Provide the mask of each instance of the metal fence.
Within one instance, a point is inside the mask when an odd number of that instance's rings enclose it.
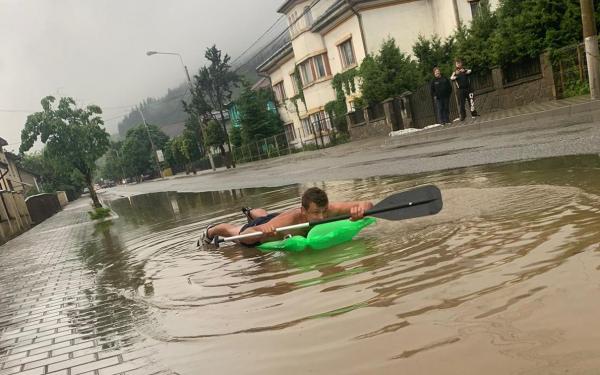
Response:
[[[583,43],[562,48],[551,52],[551,60],[557,97],[562,98],[586,94],[589,93],[587,66],[585,55],[585,47]]]
[[[541,76],[541,66],[539,56],[534,58],[526,58],[514,63],[508,64],[502,67],[503,74],[504,84],[509,84],[514,83],[527,78]]]
[[[473,73],[472,80],[472,87],[475,93],[480,93],[486,91],[490,91],[494,89],[494,85],[493,80],[492,73],[489,69],[485,71]]]
[[[380,119],[385,118],[385,113],[383,103],[378,103],[368,107],[368,113],[370,122],[371,121]]]
[[[241,163],[248,162],[270,158],[292,153],[293,151],[284,132],[277,135],[259,140],[255,142],[237,147],[232,148],[234,157],[237,163]]]

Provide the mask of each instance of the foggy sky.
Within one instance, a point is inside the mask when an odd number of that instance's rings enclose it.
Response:
[[[169,88],[174,88],[186,79],[178,56],[157,55],[148,57],[144,52],[152,50],[180,53],[192,74],[205,64],[204,50],[213,43],[235,59],[281,15],[275,12],[284,0],[0,0],[0,136],[9,142],[8,150],[18,150],[21,130],[29,113],[41,110],[40,99],[46,95],[71,96],[81,105],[96,104],[103,108],[107,131],[116,134],[116,125],[129,110],[147,97],[162,97]]]

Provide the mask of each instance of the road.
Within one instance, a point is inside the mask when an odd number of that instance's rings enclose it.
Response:
[[[126,196],[159,191],[173,191],[192,192],[280,185],[395,175],[406,175],[488,164],[571,155],[600,154],[600,122],[592,120],[590,116],[567,116],[553,121],[541,119],[534,125],[517,123],[499,126],[456,126],[415,136],[381,137],[356,141],[326,149],[289,155],[240,165],[233,170],[205,171],[195,176],[181,176],[107,189],[106,193]]]

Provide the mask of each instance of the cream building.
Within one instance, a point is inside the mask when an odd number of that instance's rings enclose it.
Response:
[[[413,46],[420,34],[428,38],[434,35],[446,38],[454,32],[459,21],[468,25],[479,8],[479,0],[288,0],[277,10],[288,17],[290,42],[276,52],[257,68],[260,73],[269,77],[278,103],[278,108],[289,141],[296,146],[309,143],[327,143],[331,124],[324,111],[324,105],[336,98],[331,83],[333,75],[357,67],[366,55],[377,52],[383,41],[391,37],[404,53],[411,54]],[[297,84],[302,85],[305,104],[296,98],[300,91]],[[491,7],[497,7],[499,0],[490,0]],[[353,98],[349,98],[349,107]]]
[[[39,190],[35,175],[19,167],[16,163],[19,157],[16,155],[3,149],[7,144],[6,140],[0,137],[0,190],[13,191],[20,193],[24,193],[28,190],[34,188]]]

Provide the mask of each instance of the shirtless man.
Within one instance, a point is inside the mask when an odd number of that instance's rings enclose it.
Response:
[[[365,211],[372,208],[373,204],[367,201],[345,202],[329,202],[327,195],[324,191],[316,187],[312,187],[305,191],[302,197],[302,207],[290,209],[281,213],[273,213],[269,214],[263,209],[255,209],[245,212],[248,217],[249,222],[243,226],[225,223],[208,226],[203,234],[202,239],[205,244],[211,244],[215,236],[228,237],[255,232],[263,232],[262,236],[238,240],[242,244],[250,246],[257,245],[263,242],[282,239],[286,233],[276,233],[275,229],[281,227],[324,219],[329,217],[347,214],[351,216],[351,220],[357,220],[363,217]],[[306,235],[308,229],[304,229],[299,232],[288,232],[292,234]]]

